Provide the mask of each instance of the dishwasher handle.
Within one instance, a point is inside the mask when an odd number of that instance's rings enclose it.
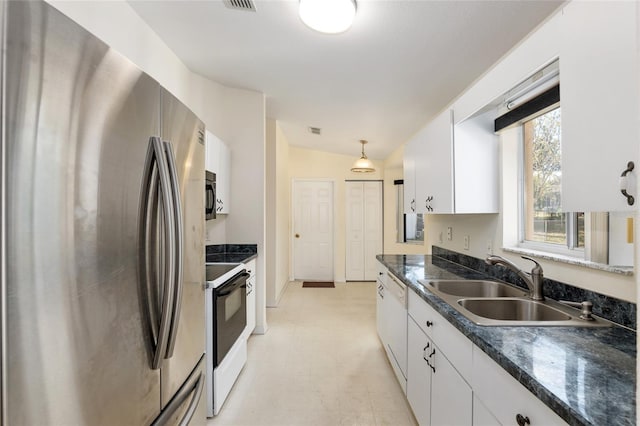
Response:
[[[394,284],[393,288],[387,288],[394,297],[395,298],[402,303],[403,306],[406,306],[406,290],[407,288],[405,284],[401,282],[394,276],[389,272],[387,272],[387,275]]]

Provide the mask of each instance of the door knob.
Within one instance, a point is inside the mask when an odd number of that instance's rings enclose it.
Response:
[[[295,236],[295,238],[300,238],[300,235],[296,233]]]

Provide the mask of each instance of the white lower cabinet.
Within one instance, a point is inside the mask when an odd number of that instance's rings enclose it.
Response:
[[[413,291],[409,291],[408,303],[407,348],[407,399],[420,426],[476,426],[517,425],[517,417],[521,415],[522,421],[528,417],[530,426],[546,426],[567,425],[564,421],[451,324]]]
[[[376,318],[378,334],[392,368],[402,389],[406,393],[407,349],[407,303],[406,299],[407,289],[405,285],[390,275],[382,265],[378,263],[378,285]]]
[[[256,322],[256,291],[255,286],[256,280],[255,276],[256,270],[256,261],[253,259],[245,264],[245,269],[250,275],[247,280],[246,299],[247,322],[244,332],[243,330],[243,336],[246,340],[250,336],[255,328]]]
[[[408,362],[407,397],[417,420],[420,425],[444,426],[449,425],[471,425],[472,419],[472,391],[470,387],[438,347],[409,316],[408,323]]]
[[[474,394],[473,401],[473,426],[501,426],[501,424],[476,396]]]
[[[431,387],[432,371],[427,361],[431,342],[425,334],[418,326],[410,316],[408,319],[408,359],[407,398],[417,420],[420,425],[429,425],[431,417]]]
[[[511,425],[518,424],[516,417],[528,418],[528,424],[532,426],[544,426],[567,425],[564,421],[480,349],[474,345],[473,350],[473,373],[472,384],[475,397],[483,404],[484,408],[496,419],[497,423],[492,424]],[[478,414],[486,419],[486,413]]]

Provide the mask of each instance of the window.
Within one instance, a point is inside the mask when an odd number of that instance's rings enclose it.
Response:
[[[561,163],[561,109],[553,106],[551,110],[524,120],[522,124],[523,146],[524,154],[522,172],[523,176],[521,234],[522,243],[545,244],[550,251],[583,250],[585,245],[585,220],[584,213],[570,213],[562,212],[561,207],[562,196],[561,191],[562,174]]]
[[[404,214],[404,190],[402,180],[393,182],[395,183],[397,190],[397,206],[396,210],[397,214],[397,243],[404,243],[423,244],[424,240],[424,219],[422,214]]]

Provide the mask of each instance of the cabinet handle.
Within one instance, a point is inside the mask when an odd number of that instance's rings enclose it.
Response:
[[[423,349],[423,358],[427,363],[428,364],[429,362],[426,356],[426,351],[430,346],[429,342],[427,342],[427,344]]]
[[[433,322],[431,321],[426,321],[426,325],[427,327],[431,327],[433,324]]]
[[[529,425],[531,424],[529,419],[528,416],[522,416],[521,414],[517,414],[516,417],[516,421],[518,425],[518,426],[522,426]]]
[[[626,170],[623,171],[620,178],[620,190],[623,196],[627,198],[628,205],[633,205],[635,201],[634,197],[627,192],[628,187],[627,184],[628,177],[626,175],[634,170],[634,161],[628,162]]]

